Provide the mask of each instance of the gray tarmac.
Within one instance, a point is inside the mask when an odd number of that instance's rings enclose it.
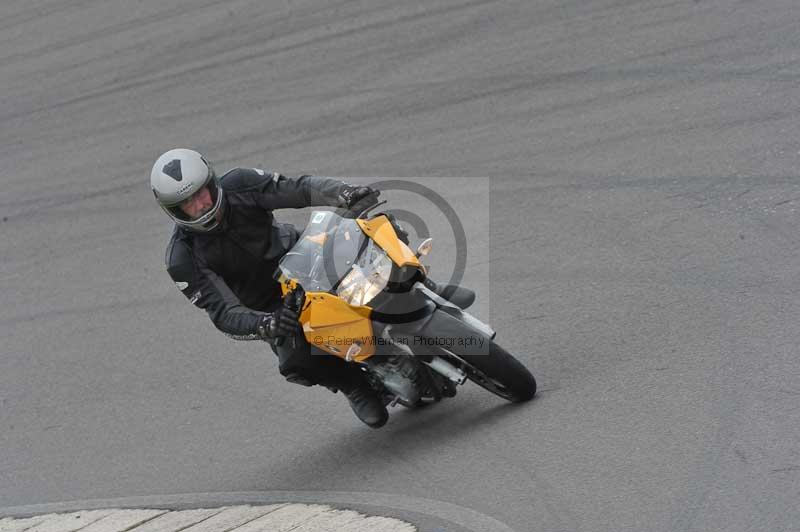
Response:
[[[800,12],[795,1],[675,0],[357,2],[286,1],[4,0],[0,10],[0,507],[179,494],[297,492],[307,502],[367,504],[429,530],[475,530],[494,519],[517,531],[791,531],[800,527],[800,296],[798,290],[800,163]],[[253,165],[293,175],[424,177],[423,182],[449,190],[448,202],[475,226],[485,214],[489,230],[470,241],[467,279],[480,293],[476,314],[494,325],[501,343],[534,371],[541,389],[536,400],[511,406],[474,386],[462,388],[457,398],[418,412],[396,411],[380,432],[358,424],[341,396],[285,383],[265,345],[230,341],[180,294],[162,268],[170,226],[148,189],[149,166],[161,152],[176,146],[196,147],[221,169]],[[447,272],[454,247],[439,224],[433,272]],[[436,215],[424,199],[410,199],[422,215]],[[291,211],[281,218],[303,224],[309,212]],[[444,176],[464,176],[456,188]],[[456,519],[460,507],[476,518]]]

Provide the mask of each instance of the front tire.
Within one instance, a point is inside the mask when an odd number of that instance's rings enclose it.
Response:
[[[496,395],[515,403],[527,401],[533,398],[537,389],[536,380],[529,370],[512,355],[494,341],[489,341],[489,354],[462,354],[452,353],[471,381]]]
[[[421,329],[411,340],[415,344],[420,337],[424,340],[423,345],[434,345],[439,354],[461,368],[473,382],[493,393],[512,402],[524,402],[533,398],[537,388],[535,379],[528,369],[513,356],[486,335],[464,321],[462,313],[452,314],[441,309],[437,309]],[[446,342],[446,348],[437,341],[442,338],[465,341]],[[473,340],[480,335],[479,348],[474,342],[465,340]],[[488,353],[485,349],[484,342],[488,342]]]

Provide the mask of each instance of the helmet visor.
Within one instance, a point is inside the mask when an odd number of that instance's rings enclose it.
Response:
[[[176,205],[168,207],[169,210],[176,219],[186,222],[197,222],[208,214],[215,210],[220,192],[217,184],[214,179],[204,185],[188,198]]]

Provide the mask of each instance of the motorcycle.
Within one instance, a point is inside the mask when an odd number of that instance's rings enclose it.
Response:
[[[425,239],[413,252],[402,227],[391,214],[368,215],[382,202],[348,218],[331,211],[314,211],[296,243],[281,260],[276,274],[286,306],[298,312],[306,341],[324,353],[358,365],[373,388],[381,394],[385,404],[414,408],[455,396],[457,387],[470,381],[511,402],[529,401],[536,394],[536,380],[529,370],[496,342],[493,329],[448,299],[448,291],[433,291],[436,286],[427,276],[428,268],[420,261],[432,250],[432,239]],[[470,301],[459,301],[466,308]]]

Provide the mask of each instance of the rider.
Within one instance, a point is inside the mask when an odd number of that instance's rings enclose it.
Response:
[[[282,305],[279,285],[273,276],[280,259],[297,241],[300,233],[292,225],[278,222],[273,215],[274,209],[325,206],[351,209],[376,203],[379,192],[369,187],[350,185],[334,179],[306,175],[290,179],[278,173],[250,168],[236,168],[218,177],[213,168],[200,153],[187,149],[174,149],[160,155],[151,170],[151,187],[158,203],[176,224],[166,252],[167,271],[184,295],[196,306],[207,311],[216,328],[236,340],[264,340],[269,342],[279,358],[279,371],[289,381],[309,386],[316,384],[343,391],[358,418],[371,427],[381,427],[388,420],[388,413],[379,395],[371,388],[359,368],[336,357],[311,355],[314,348],[304,341],[297,313]],[[297,342],[275,342],[276,338],[296,335]]]

